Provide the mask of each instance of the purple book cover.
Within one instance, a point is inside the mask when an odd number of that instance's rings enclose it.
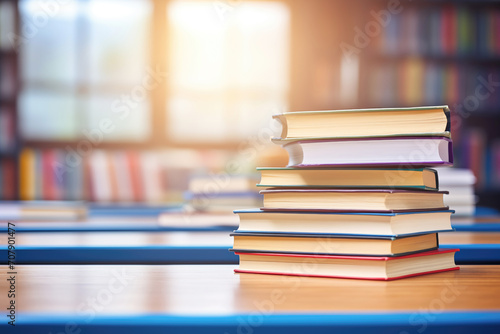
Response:
[[[368,167],[372,166],[375,167],[385,167],[383,166],[391,167],[398,166],[406,168],[421,168],[437,166],[453,166],[453,150],[452,141],[450,138],[442,136],[425,137],[419,136],[396,136],[394,137],[374,137],[352,138],[341,138],[301,140],[292,141],[282,145],[284,148],[289,145],[295,144],[319,142],[357,141],[389,140],[412,139],[426,140],[437,139],[441,139],[448,142],[448,161],[438,161],[412,162],[391,162],[369,163],[360,162],[358,163],[347,163],[325,164],[302,164],[290,165],[287,167],[316,167],[320,166],[325,167],[355,167],[359,166]]]
[[[293,189],[285,188],[287,189],[279,188],[272,188],[260,191],[261,194],[270,193],[293,192],[297,192],[302,193],[306,192],[317,193],[331,192],[332,193],[430,193],[449,194],[449,191],[418,190],[412,190],[390,189],[301,189]]]

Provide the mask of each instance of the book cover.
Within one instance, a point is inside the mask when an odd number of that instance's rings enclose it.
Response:
[[[388,188],[392,189],[425,190],[429,190],[434,191],[439,189],[439,178],[436,170],[429,168],[405,168],[403,172],[420,172],[429,171],[434,174],[435,187],[431,187],[423,185],[404,185],[392,184],[398,182],[391,182],[387,181],[392,177],[385,175],[385,182],[387,183],[374,185],[359,184],[355,185],[337,184],[278,184],[269,184],[257,183],[257,187],[275,188],[276,187],[288,189],[289,188],[329,188],[346,189],[350,188],[359,189],[381,189]],[[337,168],[333,169],[328,167],[319,166],[309,167],[296,167],[292,166],[288,167],[256,167],[259,172],[266,171],[288,171],[283,173],[284,177],[289,172],[298,171],[299,173],[308,172],[315,173],[317,176],[317,172],[324,172],[336,174],[352,171],[363,172],[370,172],[374,171],[379,172],[383,171],[385,172],[398,174],[393,177],[396,178],[402,178],[401,174],[402,170],[399,168],[381,167],[376,169],[363,167],[353,167]]]
[[[322,255],[300,254],[274,253],[234,253],[237,255],[253,255],[273,257],[307,258],[314,262],[314,259],[357,260],[382,261],[388,262],[389,261],[405,259],[415,257],[429,256],[460,251],[457,249],[438,249],[429,251],[395,257],[381,256],[361,256],[339,255]],[[377,280],[387,281],[433,273],[435,273],[461,269],[457,266],[436,270],[418,272],[407,275],[397,276],[384,278],[380,277],[343,276],[337,276],[296,273],[288,273],[264,271],[244,270],[238,268],[234,270],[237,273],[248,273],[263,274],[280,275],[295,276],[314,277],[335,278],[354,279]]]

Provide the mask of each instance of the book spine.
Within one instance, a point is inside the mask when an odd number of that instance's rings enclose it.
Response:
[[[131,180],[134,197],[134,201],[142,201],[144,198],[144,192],[142,187],[138,154],[137,152],[130,151],[127,155],[129,166]]]
[[[55,162],[55,153],[51,150],[46,150],[42,152],[42,167],[43,183],[42,185],[43,199],[50,200],[55,200],[57,196],[56,195],[56,186],[54,178],[55,176],[55,172],[52,167]]]
[[[32,149],[24,148],[20,154],[19,163],[20,174],[19,181],[19,192],[21,200],[35,200],[35,167],[34,169],[35,161],[35,155]]]

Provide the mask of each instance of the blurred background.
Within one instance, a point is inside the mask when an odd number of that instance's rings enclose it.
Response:
[[[4,200],[85,200],[102,203],[155,203],[180,202],[194,175],[200,175],[219,184],[225,182],[221,175],[251,175],[257,166],[281,166],[287,163],[286,154],[271,144],[269,139],[276,130],[270,115],[286,111],[376,107],[395,107],[448,104],[452,111],[452,129],[456,166],[471,169],[476,177],[476,190],[480,205],[500,208],[500,5],[490,1],[337,1],[333,0],[299,1],[63,0],[0,0],[0,198]]]

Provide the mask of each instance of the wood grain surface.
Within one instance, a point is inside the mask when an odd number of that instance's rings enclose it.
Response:
[[[34,266],[26,265],[16,267],[16,301],[19,312],[41,312],[85,315],[93,312],[101,314],[132,314],[155,313],[206,315],[214,314],[223,315],[254,311],[260,308],[267,308],[277,312],[382,311],[396,311],[441,312],[447,310],[500,310],[500,266],[462,266],[462,270],[428,275],[389,282],[321,278],[295,277],[234,273],[235,265],[180,265],[173,266],[133,265],[124,266],[102,265],[50,265]],[[0,269],[0,307],[4,308],[7,304],[8,276],[6,267]]]

